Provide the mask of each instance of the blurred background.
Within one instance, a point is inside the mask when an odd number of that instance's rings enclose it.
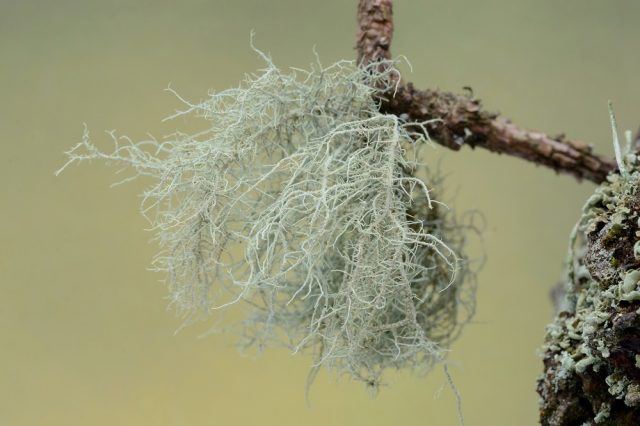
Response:
[[[202,337],[213,322],[191,326],[175,334],[181,322],[166,306],[166,291],[158,275],[146,270],[156,249],[137,209],[142,182],[113,188],[114,170],[100,164],[75,166],[56,179],[52,173],[65,162],[63,151],[79,141],[86,122],[96,143],[110,147],[104,128],[142,139],[148,132],[159,137],[181,127],[181,120],[161,123],[180,103],[163,89],[170,85],[187,99],[201,100],[209,89],[219,90],[236,85],[242,75],[263,65],[249,46],[249,31],[256,30],[255,43],[283,67],[309,65],[314,45],[325,63],[355,56],[355,0],[185,0],[181,1],[103,0],[14,1],[0,0],[0,425],[397,425],[457,425],[455,399],[440,368],[425,377],[391,371],[375,400],[362,385],[322,372],[311,390],[310,405],[305,402],[305,381],[311,358],[272,348],[261,356],[243,356],[235,349],[233,336],[215,334]],[[636,129],[640,122],[639,1],[431,1],[395,1],[396,32],[391,51],[410,58],[414,73],[405,76],[419,87],[437,87],[458,92],[470,85],[488,109],[500,111],[520,125],[593,143],[598,152],[613,155],[606,100],[613,100],[620,127]],[[479,276],[477,316],[450,351],[451,373],[460,392],[467,425],[537,425],[536,379],[543,366],[537,352],[552,315],[549,290],[561,278],[568,234],[593,186],[514,159],[467,149],[455,154],[436,147],[425,151],[427,161],[441,161],[449,176],[445,200],[455,200],[456,210],[479,209],[488,221],[483,246],[489,260]],[[481,255],[479,243],[470,250]]]

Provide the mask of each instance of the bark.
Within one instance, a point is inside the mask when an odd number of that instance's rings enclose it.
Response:
[[[640,257],[635,249],[640,235],[640,192],[637,176],[622,184],[622,179],[604,186],[607,190],[596,192],[597,197],[586,213],[592,222],[581,231],[584,247],[576,260],[577,272],[567,287],[568,301],[548,328],[544,346],[544,372],[538,383],[537,389],[540,396],[540,421],[542,425],[555,426],[585,425],[630,426],[640,424],[640,292],[638,288],[640,273]]]
[[[492,152],[514,156],[552,169],[557,172],[570,174],[579,179],[585,179],[598,183],[604,181],[608,173],[616,169],[615,160],[594,153],[590,145],[560,136],[551,136],[544,133],[526,130],[493,113],[483,110],[481,102],[470,93],[458,95],[434,90],[418,90],[409,82],[399,81],[396,90],[381,95],[381,111],[399,116],[410,122],[421,122],[438,119],[426,127],[429,137],[434,141],[453,150],[458,150],[465,146],[484,148]],[[390,47],[393,33],[392,0],[360,0],[358,7],[357,55],[359,64],[364,65],[391,58]]]
[[[357,60],[358,64],[367,64],[378,61],[391,59],[390,48],[393,32],[392,9],[392,0],[370,0],[368,1],[360,1],[358,5],[358,21],[357,46]]]

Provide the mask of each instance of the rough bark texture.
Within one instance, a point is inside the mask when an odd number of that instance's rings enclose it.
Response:
[[[612,321],[594,336],[594,342],[600,340],[605,342],[612,352],[608,363],[599,366],[597,371],[590,367],[582,372],[567,372],[554,352],[548,352],[544,359],[545,373],[537,386],[541,398],[540,419],[541,425],[558,426],[606,425],[615,426],[637,426],[640,422],[640,391],[639,370],[635,365],[634,355],[640,350],[638,339],[640,328],[640,318],[636,311],[640,306],[638,302],[626,306],[622,306],[612,313]],[[610,389],[616,384],[612,380],[619,381],[624,389],[620,398],[615,397]]]
[[[370,0],[368,1],[360,1],[358,7],[358,20],[359,26],[357,36],[357,60],[358,64],[367,64],[378,61],[391,59],[390,46],[393,32],[392,9],[392,0]]]
[[[462,146],[479,147],[495,152],[518,157],[553,169],[558,172],[571,174],[579,179],[586,179],[598,183],[603,181],[609,173],[617,168],[614,160],[593,153],[591,147],[585,143],[522,129],[508,121],[482,109],[481,102],[470,94],[459,95],[433,90],[418,90],[410,83],[398,81],[397,89],[382,96],[381,101],[381,110],[402,117],[408,121],[422,122],[436,119],[440,120],[426,127],[432,140],[450,149],[459,150]],[[358,7],[358,29],[357,40],[358,62],[363,65],[382,60],[390,59],[390,46],[393,33],[392,0],[360,0]]]
[[[638,251],[640,238],[640,172],[633,176],[625,180],[617,175],[614,180],[598,189],[587,206],[580,230],[585,245],[575,258],[576,271],[569,280],[565,305],[548,328],[544,348],[544,374],[539,380],[537,389],[540,396],[540,424],[552,426],[589,425],[640,425],[640,255]]]

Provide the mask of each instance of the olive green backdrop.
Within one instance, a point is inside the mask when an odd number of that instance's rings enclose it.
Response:
[[[372,399],[362,385],[321,373],[306,404],[303,391],[310,358],[275,349],[257,357],[238,354],[232,337],[218,334],[202,337],[212,322],[174,332],[181,323],[166,306],[166,292],[158,275],[146,269],[156,249],[137,210],[141,182],[111,189],[115,171],[100,164],[75,166],[56,179],[52,173],[66,161],[62,152],[78,141],[86,121],[96,142],[109,146],[103,129],[114,129],[137,138],[149,133],[160,136],[182,126],[182,121],[159,123],[180,104],[163,89],[170,84],[188,99],[201,99],[209,89],[225,89],[262,64],[247,42],[254,28],[258,47],[270,51],[277,64],[303,66],[313,61],[313,45],[325,62],[354,57],[355,0],[113,1],[15,1],[1,0],[0,11],[0,425],[306,425],[456,425],[455,400],[440,369],[425,377],[390,372],[378,398]],[[640,3],[636,1],[404,1],[395,2],[396,29],[392,53],[407,55],[415,71],[406,77],[420,86],[459,91],[470,85],[489,109],[502,111],[521,125],[588,141],[600,152],[612,154],[606,102],[612,98],[622,129],[640,125]],[[560,277],[569,232],[593,186],[517,160],[468,149],[453,154],[436,147],[425,152],[428,161],[443,159],[443,169],[450,174],[445,199],[455,198],[456,209],[481,209],[488,223],[484,245],[489,261],[479,277],[478,312],[450,353],[452,375],[461,393],[467,425],[532,425],[537,423],[536,378],[542,367],[537,352],[551,314],[548,291]]]

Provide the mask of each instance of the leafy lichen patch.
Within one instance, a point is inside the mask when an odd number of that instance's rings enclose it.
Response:
[[[548,328],[544,348],[545,375],[539,379],[538,391],[542,397],[541,417],[548,425],[582,424],[637,425],[640,418],[640,406],[637,401],[640,382],[640,369],[637,362],[640,343],[637,337],[640,333],[640,264],[636,249],[640,240],[639,224],[640,218],[640,164],[635,154],[619,151],[618,156],[624,165],[622,174],[611,174],[584,206],[583,213],[572,238],[567,279],[565,308]]]

